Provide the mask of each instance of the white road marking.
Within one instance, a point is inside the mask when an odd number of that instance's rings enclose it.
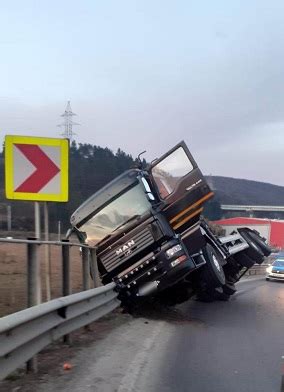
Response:
[[[146,364],[149,352],[152,348],[155,340],[160,333],[161,330],[165,323],[166,322],[159,322],[155,327],[152,333],[152,335],[145,340],[143,345],[130,364],[125,375],[122,379],[119,387],[117,392],[131,392],[135,390],[135,385],[139,375],[144,365]]]

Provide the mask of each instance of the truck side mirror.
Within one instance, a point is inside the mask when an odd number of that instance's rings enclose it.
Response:
[[[72,234],[74,230],[72,229],[74,228],[69,228],[66,233],[65,238],[68,239]]]
[[[156,200],[155,199],[155,198],[147,181],[144,177],[141,177],[141,180],[147,195],[148,199],[152,201]]]

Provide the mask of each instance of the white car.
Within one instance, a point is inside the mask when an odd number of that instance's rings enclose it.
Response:
[[[284,257],[278,257],[266,270],[267,274],[266,276],[266,280],[283,280],[284,282]]]

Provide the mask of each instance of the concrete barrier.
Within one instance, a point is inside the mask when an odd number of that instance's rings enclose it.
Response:
[[[264,275],[266,274],[266,270],[269,265],[270,264],[264,264],[260,265],[256,264],[248,270],[245,274],[245,275],[249,276],[254,275]]]

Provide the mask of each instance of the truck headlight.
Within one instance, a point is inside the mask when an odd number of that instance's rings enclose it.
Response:
[[[173,257],[176,253],[182,250],[182,246],[179,244],[176,245],[166,251],[166,256],[169,258]]]
[[[268,266],[270,267],[266,268],[266,272],[269,273],[273,272],[272,271],[272,266]]]

